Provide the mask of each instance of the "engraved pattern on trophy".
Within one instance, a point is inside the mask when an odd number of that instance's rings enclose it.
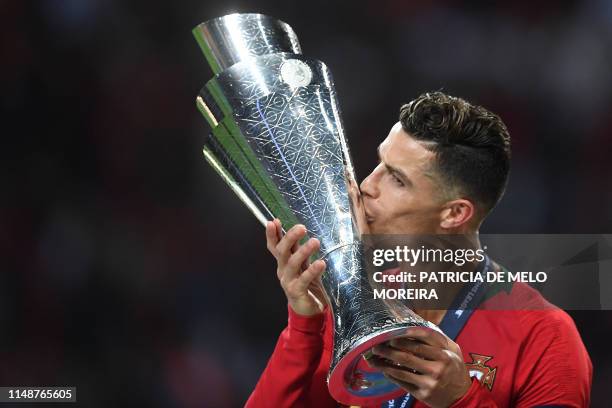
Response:
[[[352,224],[349,211],[348,196],[344,190],[344,169],[338,137],[329,126],[330,122],[328,112],[320,108],[330,104],[329,91],[317,87],[298,88],[294,93],[282,92],[275,92],[244,107],[236,116],[239,125],[250,144],[262,159],[269,174],[275,181],[281,193],[301,222],[306,225],[311,236],[318,238],[321,242],[321,252],[325,254],[340,245],[352,242],[353,237]]]
[[[348,198],[343,189],[345,173],[343,165],[343,152],[339,143],[338,118],[332,91],[324,85],[333,85],[328,71],[324,64],[291,54],[284,53],[258,57],[248,62],[238,63],[219,74],[208,83],[201,93],[212,109],[218,104],[220,110],[232,116],[239,132],[234,138],[244,138],[248,141],[258,160],[264,164],[270,178],[282,180],[283,188],[279,190],[290,209],[303,208],[302,212],[294,212],[310,231],[310,235],[321,239],[323,253],[352,240],[353,232],[348,224],[341,227],[350,229],[338,234],[336,222],[350,218]],[[301,70],[308,69],[309,80],[323,85],[293,89],[282,77],[281,72],[288,62],[299,61]],[[336,241],[338,237],[345,237],[342,243]],[[319,222],[326,227],[316,227]]]

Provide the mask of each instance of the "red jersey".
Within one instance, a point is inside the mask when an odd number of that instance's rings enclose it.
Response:
[[[574,323],[568,314],[547,302],[538,292],[525,284],[515,284],[508,292],[500,291],[482,303],[473,313],[455,340],[462,350],[464,361],[472,377],[472,385],[464,396],[451,407],[533,407],[542,406],[585,407],[589,405],[592,374],[592,364]],[[329,310],[317,316],[307,317],[298,315],[289,308],[288,326],[282,332],[272,355],[254,390],[246,404],[248,408],[265,407],[341,407],[329,394],[326,381],[331,359],[333,323]],[[419,408],[427,406],[417,400],[412,407]],[[397,401],[382,406],[402,407]]]

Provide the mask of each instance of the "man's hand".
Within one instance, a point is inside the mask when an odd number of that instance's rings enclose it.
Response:
[[[398,337],[385,344],[380,344],[372,349],[374,356],[367,360],[371,366],[380,370],[392,381],[405,389],[417,399],[432,407],[448,407],[461,398],[470,388],[471,380],[467,369],[463,361],[461,350],[457,344],[444,335],[434,330],[415,327],[407,330],[406,337]]]
[[[296,313],[306,316],[311,316],[322,312],[325,300],[319,279],[326,267],[324,260],[318,260],[309,265],[308,258],[317,251],[321,245],[317,239],[312,238],[302,245],[298,243],[306,234],[306,228],[302,225],[295,225],[283,237],[280,219],[276,219],[267,223],[266,228],[267,248],[277,261],[277,276],[288,300],[289,305]]]

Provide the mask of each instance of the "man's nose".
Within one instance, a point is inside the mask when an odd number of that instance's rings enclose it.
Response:
[[[361,193],[372,198],[376,198],[378,195],[378,189],[376,179],[375,170],[370,175],[363,180],[360,186]]]

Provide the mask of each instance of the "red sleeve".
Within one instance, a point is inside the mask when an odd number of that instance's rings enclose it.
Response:
[[[517,379],[515,383],[516,407],[529,407],[550,405],[568,407],[587,407],[590,403],[590,394],[592,378],[592,363],[571,317],[562,310],[557,309],[552,311],[533,311],[526,313],[520,324],[524,327],[530,327],[530,332],[522,353],[517,356]]]
[[[265,407],[338,407],[337,403],[329,395],[325,381],[327,372],[329,368],[329,357],[324,350],[324,334],[326,317],[329,312],[311,317],[307,317],[296,314],[289,306],[288,326],[281,333],[274,351],[254,390],[246,403],[246,407],[252,408]]]

